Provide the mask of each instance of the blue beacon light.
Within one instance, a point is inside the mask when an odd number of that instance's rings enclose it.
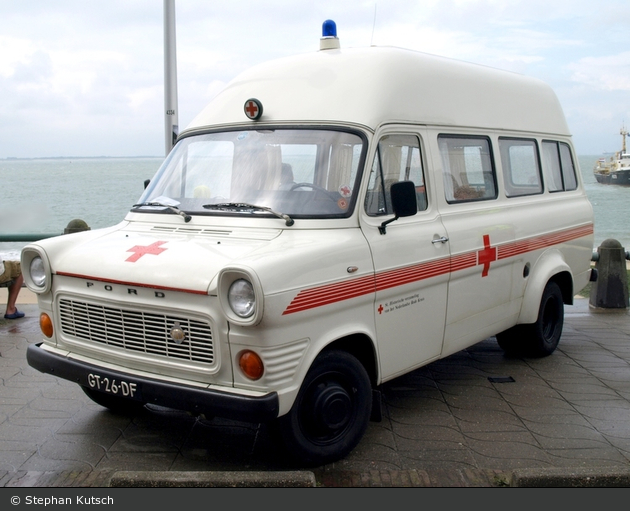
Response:
[[[339,49],[340,47],[339,39],[337,37],[337,30],[336,23],[331,20],[325,20],[322,26],[322,36],[320,40],[320,50],[326,50]]]
[[[336,23],[332,20],[327,20],[323,23],[322,28],[322,36],[325,37],[337,37],[337,32]]]

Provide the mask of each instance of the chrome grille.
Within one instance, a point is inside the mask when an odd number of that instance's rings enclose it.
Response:
[[[160,357],[210,364],[214,362],[214,351],[211,327],[207,322],[190,319],[180,316],[131,310],[65,299],[60,299],[59,305],[61,328],[64,335],[130,351],[139,352]],[[170,331],[176,323],[186,334],[185,339],[179,345],[171,338]]]

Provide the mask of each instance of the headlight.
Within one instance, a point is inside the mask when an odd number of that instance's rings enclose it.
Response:
[[[29,267],[30,276],[33,283],[38,287],[44,288],[46,285],[46,274],[45,267],[43,261],[40,257],[36,257],[31,260]]]
[[[244,279],[238,279],[231,284],[228,291],[228,302],[233,312],[241,318],[249,318],[254,313],[256,305],[256,299],[252,283]]]
[[[228,321],[235,325],[248,327],[258,325],[263,319],[265,295],[260,280],[253,269],[246,267],[226,267],[220,271],[217,277],[217,283],[216,292],[223,312]]]
[[[21,266],[25,284],[33,292],[39,294],[49,293],[52,283],[52,274],[50,264],[46,254],[41,248],[33,245],[28,245],[22,249],[20,260],[21,260]]]

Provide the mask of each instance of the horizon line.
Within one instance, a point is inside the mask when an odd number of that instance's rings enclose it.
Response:
[[[58,159],[69,159],[67,160],[76,159],[123,159],[146,158],[165,158],[165,156],[140,155],[136,156],[48,156],[26,157],[8,157],[0,158],[0,161],[15,160],[42,160],[49,159],[47,160]]]
[[[25,157],[4,157],[0,158],[0,161],[29,160],[56,160],[65,159],[69,160],[76,159],[122,159],[159,158],[163,159],[167,156],[148,155],[126,156],[106,156],[103,155],[99,156],[47,156]],[[603,153],[581,154],[577,154],[577,157],[593,157],[614,155],[616,152],[601,152]]]

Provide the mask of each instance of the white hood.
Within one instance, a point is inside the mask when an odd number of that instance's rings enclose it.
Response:
[[[233,231],[205,231],[201,229],[144,229],[139,231],[128,226],[121,229],[106,229],[64,236],[40,243],[49,255],[53,272],[72,276],[153,287],[165,287],[197,292],[208,292],[211,284],[220,269],[231,262],[250,254],[280,234],[281,230],[269,230],[252,237],[252,231],[248,229],[248,240],[241,237]],[[77,242],[69,243],[71,238]]]

